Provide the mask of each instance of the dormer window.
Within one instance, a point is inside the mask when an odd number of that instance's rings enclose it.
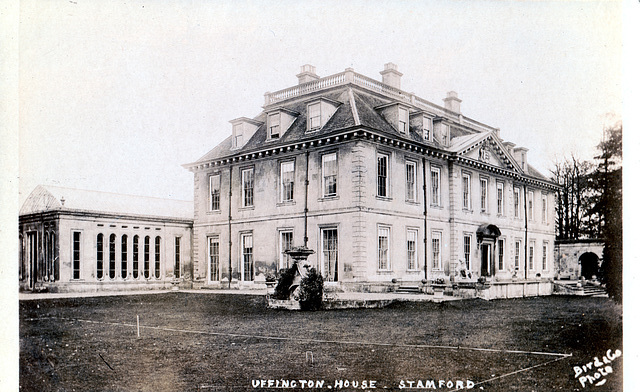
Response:
[[[422,135],[423,140],[428,141],[433,141],[433,121],[432,116],[422,111],[418,111],[410,115],[410,128],[415,130],[418,133]]]
[[[407,135],[409,131],[409,106],[400,103],[394,102],[395,103],[386,104],[375,108],[390,125],[397,130],[401,134]]]
[[[271,139],[278,139],[280,136],[280,114],[279,112],[274,114],[269,115],[268,122],[268,138]]]
[[[285,134],[288,129],[295,120],[299,113],[283,108],[278,108],[267,112],[267,136],[266,140],[269,141],[277,140]]]
[[[442,121],[442,118],[436,118],[434,121],[434,129],[432,137],[437,142],[444,146],[449,146],[450,138],[450,126]]]
[[[406,134],[408,133],[409,117],[409,113],[408,109],[401,107],[399,107],[398,112],[398,128],[399,132]]]
[[[243,117],[230,121],[232,125],[232,148],[237,149],[243,147],[245,143],[249,141],[256,131],[263,123],[255,120]]]
[[[321,98],[308,103],[307,106],[307,130],[308,132],[320,130],[334,114],[340,104],[340,102],[333,101],[325,98]]]
[[[427,141],[431,141],[432,139],[433,125],[431,118],[424,116],[423,117],[423,139]]]
[[[321,126],[321,112],[320,103],[318,102],[319,103],[310,104],[308,109],[309,111],[309,130],[315,130],[320,128]]]
[[[243,128],[242,124],[237,124],[233,126],[233,131],[232,129],[233,135],[233,148],[238,148],[242,146],[243,144]]]

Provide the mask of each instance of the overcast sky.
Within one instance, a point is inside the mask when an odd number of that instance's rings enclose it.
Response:
[[[349,67],[378,81],[385,62],[395,62],[403,74],[401,88],[440,105],[448,90],[458,91],[462,114],[500,129],[502,138],[529,149],[529,161],[545,174],[554,161],[572,153],[583,159],[592,159],[604,124],[621,115],[621,4],[616,1],[505,2],[479,1],[245,1],[21,1],[20,5],[20,203],[38,184],[45,184],[189,200],[193,193],[193,175],[180,165],[195,161],[232,133],[229,120],[242,116],[253,117],[261,111],[265,93],[295,85],[301,64],[313,64],[321,77],[340,72]]]

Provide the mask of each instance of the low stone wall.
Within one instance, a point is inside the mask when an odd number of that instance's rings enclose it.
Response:
[[[544,280],[545,281],[523,281],[501,282],[494,282],[477,288],[477,296],[484,299],[517,298],[539,296],[547,296],[553,294],[553,282]]]
[[[68,293],[112,292],[140,291],[151,290],[169,290],[177,288],[182,289],[191,289],[192,285],[190,281],[106,281],[84,282],[80,281],[64,282],[38,283],[32,292]]]

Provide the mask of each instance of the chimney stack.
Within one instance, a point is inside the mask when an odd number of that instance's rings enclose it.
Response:
[[[504,142],[503,144],[509,154],[515,158],[514,153],[514,151],[515,143],[511,142]]]
[[[446,98],[442,100],[445,102],[445,109],[446,109],[453,112],[457,114],[460,114],[460,104],[461,100],[458,97],[456,92],[454,91],[449,91]]]
[[[299,81],[299,84],[303,84],[309,82],[317,80],[320,78],[316,73],[316,67],[308,64],[304,64],[306,65],[301,66],[301,71],[300,73],[296,75]]]
[[[527,172],[528,171],[527,160],[527,153],[528,149],[524,147],[519,147],[514,149],[515,158],[520,165],[523,171]]]
[[[396,64],[389,62],[384,65],[384,70],[379,73],[382,75],[382,83],[386,84],[397,89],[401,89],[401,78],[403,74],[399,72]]]

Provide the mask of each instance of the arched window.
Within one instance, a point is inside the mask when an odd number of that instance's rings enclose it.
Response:
[[[104,269],[104,248],[103,250],[104,237],[102,233],[97,235],[96,244],[97,251],[96,258],[97,262],[96,267],[96,276],[99,280],[103,278],[104,274],[103,267]]]
[[[144,241],[144,276],[145,278],[149,278],[149,273],[150,253],[150,238],[149,236],[145,236]]]
[[[115,233],[110,235],[109,244],[109,278],[111,279],[115,279],[116,275],[116,260],[115,262],[116,254],[116,237]]]
[[[139,241],[139,237],[140,236],[136,235],[133,238],[133,278],[137,280],[139,273],[139,250],[138,245]]]
[[[155,239],[155,278],[158,279],[160,278],[160,247],[161,239],[158,235]]]
[[[127,275],[127,243],[128,238],[126,234],[121,236],[121,275],[122,279],[126,279]]]

